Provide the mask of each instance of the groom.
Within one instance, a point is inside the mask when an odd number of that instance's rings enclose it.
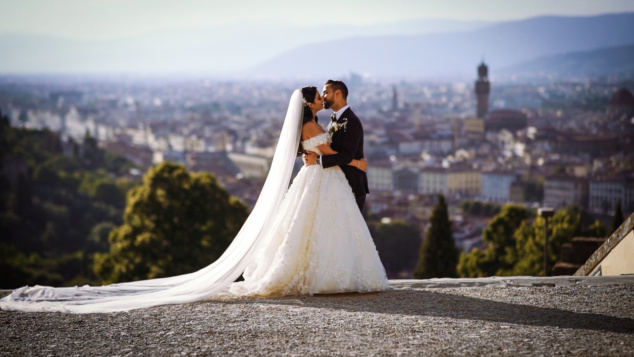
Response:
[[[324,169],[338,165],[344,173],[353,191],[358,206],[361,211],[364,205],[366,196],[369,192],[366,172],[355,167],[347,165],[352,159],[360,160],[364,158],[363,147],[364,143],[363,130],[360,120],[349,107],[347,103],[348,90],[346,85],[340,80],[328,80],[325,84],[322,95],[324,108],[333,110],[328,130],[332,135],[331,148],[339,153],[317,157],[315,153],[304,154],[304,164],[309,165],[320,163]]]

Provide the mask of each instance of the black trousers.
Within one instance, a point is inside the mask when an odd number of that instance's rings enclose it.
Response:
[[[363,212],[363,207],[365,202],[366,196],[365,192],[361,194],[355,194],[355,199],[358,206],[361,212]]]

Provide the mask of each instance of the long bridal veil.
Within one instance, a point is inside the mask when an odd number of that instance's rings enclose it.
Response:
[[[269,172],[259,197],[251,213],[235,238],[219,259],[208,266],[196,272],[178,276],[94,287],[90,286],[57,288],[41,286],[19,288],[0,301],[0,309],[22,311],[54,311],[78,313],[90,313],[123,311],[159,305],[186,303],[210,298],[227,292],[231,284],[242,274],[258,245],[265,237],[288,188],[301,134],[301,120],[303,108],[303,98],[300,90],[296,90],[292,95]]]

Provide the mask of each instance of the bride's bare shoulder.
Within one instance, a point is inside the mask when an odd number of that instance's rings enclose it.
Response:
[[[302,131],[302,139],[305,140],[309,139],[313,137],[321,134],[325,132],[323,128],[313,121],[306,122],[308,123],[303,124]]]

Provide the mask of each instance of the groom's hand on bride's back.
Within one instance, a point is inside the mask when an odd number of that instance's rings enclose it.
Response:
[[[306,166],[308,166],[313,165],[317,163],[317,159],[318,155],[315,153],[310,151],[306,151],[302,156],[303,161]]]
[[[361,171],[366,172],[367,170],[367,168],[368,164],[366,159],[364,158],[363,158],[360,160],[359,167],[358,167]]]

